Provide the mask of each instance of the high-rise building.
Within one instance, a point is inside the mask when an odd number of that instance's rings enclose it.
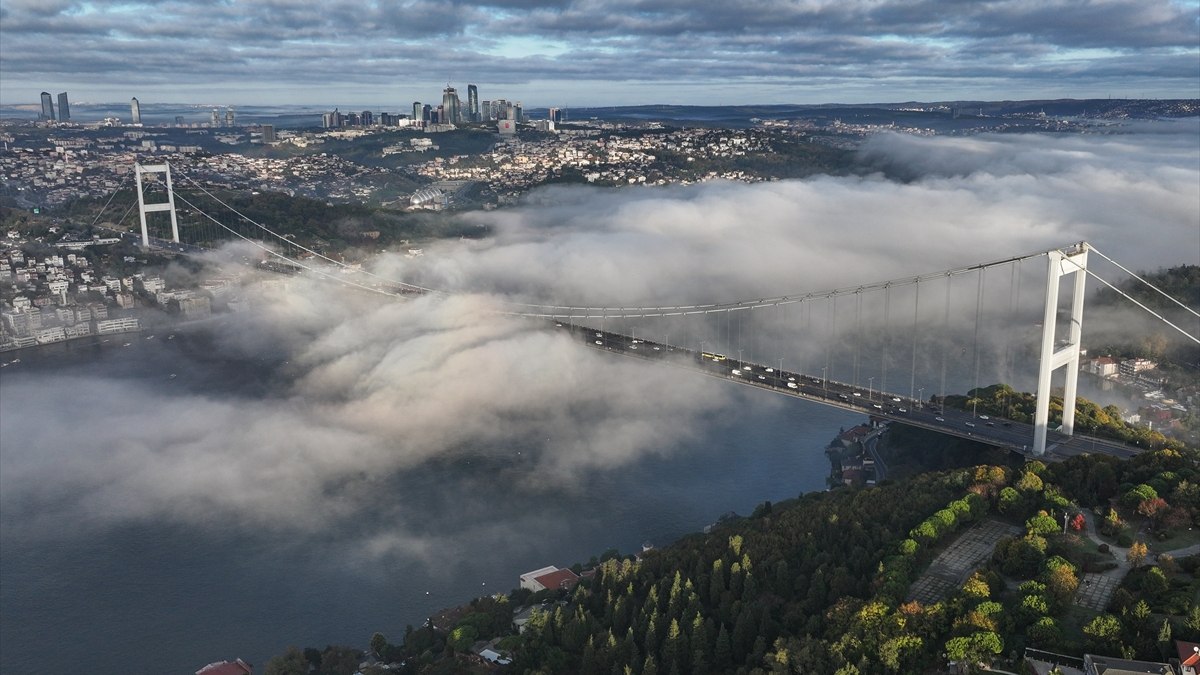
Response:
[[[473,84],[468,84],[467,90],[468,94],[468,119],[472,122],[480,122],[480,114],[478,92],[477,86]]]
[[[62,92],[58,94],[58,120],[64,122],[70,121],[70,111],[67,92]]]
[[[418,101],[414,101],[412,105],[412,120],[417,123],[422,122],[422,104]]]
[[[518,101],[514,103],[513,108],[513,114],[511,118],[518,123],[524,122],[523,115],[523,108],[522,103]]]
[[[141,118],[140,105],[137,98],[133,97],[131,100],[131,123],[134,125],[139,125],[142,123]]]
[[[426,123],[433,121],[433,109],[430,104],[426,104],[422,106],[421,115],[421,120]]]
[[[276,137],[274,125],[265,125],[261,125],[262,141],[264,144],[276,142]]]
[[[561,121],[560,114],[560,109],[556,107],[551,107],[553,108],[549,108],[548,117],[549,121],[556,124]]]
[[[175,124],[178,128],[184,126],[184,116],[180,116],[176,115],[174,119],[175,119]]]
[[[210,115],[210,126],[215,127],[219,126],[219,114],[217,108],[212,108]]]
[[[225,114],[225,127],[235,127],[235,110],[231,107],[226,109]]]
[[[460,109],[461,103],[456,90],[448,84],[443,93],[443,98],[442,107],[443,115],[439,120],[440,123],[447,124],[456,124],[460,122]]]
[[[42,110],[39,118],[46,121],[55,121],[54,103],[51,94],[47,92],[41,92],[41,104]]]
[[[485,100],[480,103],[480,108],[479,112],[480,116],[480,121],[489,121],[492,119],[491,112],[491,101]]]
[[[345,117],[337,108],[332,112],[323,114],[322,118],[323,126],[326,128],[342,128],[345,124]]]
[[[373,126],[374,122],[374,117],[372,111],[363,111],[360,115],[360,122],[363,127]]]

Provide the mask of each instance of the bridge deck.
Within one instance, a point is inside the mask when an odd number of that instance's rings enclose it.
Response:
[[[737,383],[881,418],[1007,449],[1032,457],[1033,426],[1025,423],[986,418],[956,409],[940,409],[899,394],[868,389],[799,372],[783,371],[771,366],[724,357],[715,360],[693,350],[575,324],[556,322],[557,330],[567,330],[593,348],[630,357],[661,362]],[[1045,460],[1059,460],[1085,453],[1100,453],[1128,459],[1141,449],[1109,440],[1079,435],[1072,436],[1050,433]]]

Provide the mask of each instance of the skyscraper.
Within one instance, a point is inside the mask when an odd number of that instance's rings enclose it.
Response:
[[[444,124],[456,124],[460,122],[460,107],[461,103],[456,90],[448,84],[443,93],[443,100],[442,104],[443,116],[439,121]]]
[[[263,124],[265,125],[261,125],[262,139],[263,144],[276,142],[276,137],[275,130],[273,125]]]
[[[556,124],[561,121],[560,114],[560,109],[556,107],[549,108],[548,116],[548,120]]]
[[[210,127],[219,127],[219,114],[217,108],[212,108],[210,115]]]
[[[133,97],[131,100],[131,116],[133,125],[139,125],[142,123],[141,118],[140,105],[137,98]]]
[[[62,92],[58,94],[58,120],[63,122],[70,121],[70,111],[67,92]]]
[[[480,102],[480,109],[479,111],[480,117],[479,121],[489,121],[492,119],[491,110],[491,101],[485,100]]]
[[[235,110],[231,107],[226,109],[225,114],[225,127],[231,127],[235,126]]]
[[[480,114],[478,92],[477,86],[473,84],[468,84],[467,93],[468,91],[468,117],[470,122],[477,122],[481,121]]]
[[[42,111],[40,117],[41,120],[51,121],[55,120],[54,105],[52,95],[47,92],[41,92],[41,101]]]
[[[422,104],[418,101],[414,101],[412,105],[412,119],[414,123],[422,122]]]

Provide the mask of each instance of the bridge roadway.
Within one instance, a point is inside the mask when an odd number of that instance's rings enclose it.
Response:
[[[780,370],[773,366],[737,360],[724,355],[718,360],[705,357],[702,352],[594,328],[558,321],[555,330],[566,330],[592,348],[635,358],[666,363],[730,381],[881,418],[1007,449],[1032,458],[1033,425],[986,417],[955,409],[943,409],[897,394],[868,389],[807,374]],[[1100,453],[1128,459],[1141,449],[1109,440],[1079,435],[1069,436],[1051,432],[1048,438],[1046,455],[1041,458],[1052,461],[1086,453]]]

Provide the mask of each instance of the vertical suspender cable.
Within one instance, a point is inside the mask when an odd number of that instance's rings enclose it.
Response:
[[[916,352],[918,331],[919,297],[920,281],[919,278],[914,281],[914,307],[912,327],[912,360],[910,374],[910,400],[915,400],[914,397],[916,391],[915,386],[916,365],[917,363]]]
[[[946,274],[945,304],[942,337],[945,340],[949,334],[949,322],[950,312],[951,290],[953,275]],[[940,386],[941,404],[941,410],[944,411],[945,403],[944,401],[946,388],[947,360],[947,355],[948,349],[942,347],[941,378]]]
[[[883,340],[883,349],[881,361],[881,380],[880,390],[885,392],[888,391],[887,386],[887,368],[890,318],[890,283],[884,286],[885,294],[885,302]]]
[[[974,372],[974,382],[975,398],[978,398],[980,361],[979,354],[979,337],[985,278],[986,268],[980,268],[978,273],[976,311],[973,344]]]

